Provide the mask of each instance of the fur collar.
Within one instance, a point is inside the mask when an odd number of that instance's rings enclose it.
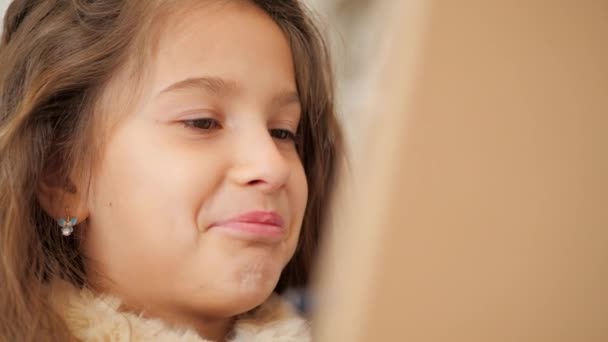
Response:
[[[81,341],[94,341],[141,342],[145,341],[182,342],[212,342],[202,338],[195,332],[191,330],[180,330],[169,327],[160,320],[144,318],[135,314],[119,312],[120,301],[116,298],[105,296],[98,296],[87,290],[79,290],[67,283],[63,282],[52,285],[51,302],[56,311],[60,314],[73,334]],[[264,304],[251,313],[243,315],[236,321],[230,342],[269,342],[273,341],[290,342],[307,342],[311,341],[309,327],[306,321],[297,315],[290,305],[274,293]]]

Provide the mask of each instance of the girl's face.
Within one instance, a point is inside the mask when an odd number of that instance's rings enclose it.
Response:
[[[307,185],[305,175],[293,138],[301,116],[296,87],[291,51],[285,35],[269,16],[253,5],[244,2],[231,1],[213,3],[169,20],[146,74],[143,91],[135,101],[134,111],[127,113],[111,131],[98,166],[95,170],[88,200],[89,222],[84,249],[93,286],[120,296],[127,306],[144,309],[151,314],[173,318],[190,316],[209,317],[228,317],[247,311],[262,303],[272,292],[284,267],[294,254],[307,201]],[[116,82],[115,89],[126,86]],[[109,113],[118,117],[125,113]]]

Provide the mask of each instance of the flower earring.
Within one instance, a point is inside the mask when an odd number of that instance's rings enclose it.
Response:
[[[67,237],[71,235],[72,234],[77,223],[77,218],[73,217],[70,217],[69,212],[68,214],[68,210],[66,207],[66,217],[64,218],[60,218],[57,222],[58,224],[61,228],[62,235]]]

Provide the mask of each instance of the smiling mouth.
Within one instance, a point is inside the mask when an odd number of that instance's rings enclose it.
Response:
[[[276,212],[260,211],[252,211],[236,216],[232,218],[214,223],[209,228],[210,231],[219,231],[227,234],[235,238],[253,241],[271,243],[276,243],[282,241],[286,233],[286,231],[283,218]]]

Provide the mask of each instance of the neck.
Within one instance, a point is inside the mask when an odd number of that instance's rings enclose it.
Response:
[[[226,341],[227,336],[232,328],[234,323],[234,319],[220,319],[212,320],[205,319],[201,320],[198,320],[195,328],[199,335],[204,338],[214,341],[221,342]]]

